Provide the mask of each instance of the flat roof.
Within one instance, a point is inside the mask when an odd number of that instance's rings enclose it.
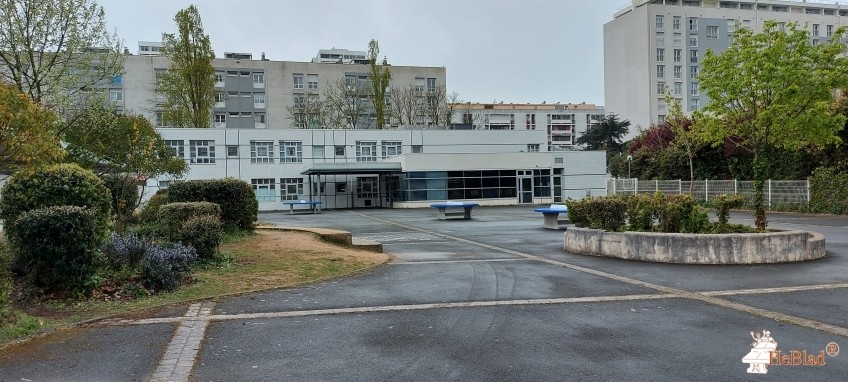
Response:
[[[343,163],[325,163],[315,164],[300,173],[303,175],[326,174],[385,174],[398,173],[402,172],[402,168],[401,163],[395,162],[347,162]]]

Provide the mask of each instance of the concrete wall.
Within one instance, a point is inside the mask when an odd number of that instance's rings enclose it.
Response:
[[[569,252],[604,257],[614,257],[633,260],[670,263],[693,264],[752,264],[794,262],[821,258],[825,256],[825,237],[819,233],[804,231],[794,231],[772,232],[760,234],[675,234],[632,232],[613,232],[584,228],[569,228],[564,237],[564,249]]]

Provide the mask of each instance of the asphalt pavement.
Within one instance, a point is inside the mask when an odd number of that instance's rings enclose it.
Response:
[[[145,319],[109,320],[59,332],[0,350],[0,381],[454,381],[642,380],[663,381],[767,380],[782,381],[839,381],[848,379],[848,217],[769,213],[770,228],[814,230],[825,235],[828,257],[805,263],[737,266],[656,264],[570,254],[563,251],[563,231],[542,229],[542,217],[529,206],[475,208],[472,220],[437,221],[434,209],[381,209],[325,211],[315,214],[260,213],[260,220],[282,226],[323,227],[350,231],[357,237],[381,242],[394,259],[390,264],[350,278],[199,303],[160,311]],[[821,355],[824,365],[769,365],[766,376],[748,373],[742,359],[752,351],[752,332],[759,336],[767,330],[784,356]],[[753,223],[749,213],[732,213],[733,222]]]

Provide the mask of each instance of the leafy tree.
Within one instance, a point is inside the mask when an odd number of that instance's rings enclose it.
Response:
[[[0,5],[0,20],[4,26],[0,30],[0,79],[13,85],[40,105],[62,114],[72,101],[81,98],[96,85],[121,73],[123,64],[123,45],[116,35],[107,32],[104,10],[93,0],[1,0]]]
[[[670,110],[666,119],[666,123],[674,133],[674,144],[682,149],[686,154],[689,166],[689,174],[690,186],[689,190],[690,196],[694,191],[694,179],[695,175],[694,166],[694,159],[700,147],[704,145],[703,140],[697,129],[697,125],[693,123],[692,119],[684,115],[679,101],[667,92],[665,95],[666,104],[670,106]]]
[[[839,141],[834,134],[844,125],[845,116],[830,112],[834,89],[843,88],[848,82],[848,63],[843,55],[845,48],[841,42],[845,28],[839,28],[828,43],[813,46],[807,32],[792,22],[782,31],[776,22],[769,21],[764,24],[762,33],[755,33],[745,28],[737,28],[731,46],[721,56],[709,51],[705,56],[699,80],[702,88],[711,101],[696,115],[696,119],[702,126],[705,139],[718,145],[730,139],[739,147],[752,153],[755,184],[755,222],[758,229],[765,229],[767,225],[765,214],[763,187],[768,164],[765,150],[771,147],[783,149],[796,150],[808,145],[821,146]]]
[[[602,120],[600,124],[588,128],[575,142],[576,145],[585,145],[587,150],[605,150],[609,153],[616,152],[620,152],[623,146],[622,141],[629,131],[630,122],[626,120],[619,121],[617,115],[611,113]]]
[[[58,136],[59,125],[56,115],[52,112],[40,107],[17,89],[11,86],[0,83],[0,174],[11,174],[22,168],[34,167],[55,162],[61,159],[64,154]]]
[[[204,32],[200,15],[196,6],[192,5],[176,13],[175,20],[179,31],[178,35],[163,33],[163,54],[171,59],[171,65],[160,77],[157,82],[158,89],[164,96],[163,116],[166,124],[175,127],[210,128],[212,108],[215,100],[215,70],[211,63],[215,56],[208,36]]]
[[[122,202],[128,200],[130,195],[138,196],[131,205],[121,206],[114,212],[117,231],[122,231],[133,210],[139,206],[143,194],[126,187],[136,187],[137,180],[144,180],[167,174],[179,177],[187,171],[186,162],[174,153],[172,148],[168,147],[158,132],[145,117],[134,115],[119,115],[101,102],[92,102],[88,107],[66,122],[62,139],[67,143],[68,159],[84,168],[93,170],[99,175],[105,175],[119,179],[117,190],[121,195],[114,195],[115,199]]]
[[[368,54],[370,73],[371,85],[372,91],[371,98],[375,111],[378,129],[383,129],[386,122],[386,91],[391,78],[391,73],[384,57],[382,65],[378,65],[377,61],[379,53],[379,46],[377,40],[372,39],[369,43],[369,49]]]

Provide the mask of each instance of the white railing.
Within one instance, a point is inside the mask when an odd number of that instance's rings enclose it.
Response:
[[[726,180],[696,180],[693,185],[691,181],[673,180],[642,180],[630,178],[612,178],[607,181],[607,195],[624,194],[651,194],[658,192],[669,194],[690,194],[697,200],[710,201],[723,194],[740,195],[744,196],[747,201],[752,201],[754,193],[754,181]],[[810,199],[809,180],[767,180],[764,185],[764,195],[769,207],[774,205],[808,203]]]

